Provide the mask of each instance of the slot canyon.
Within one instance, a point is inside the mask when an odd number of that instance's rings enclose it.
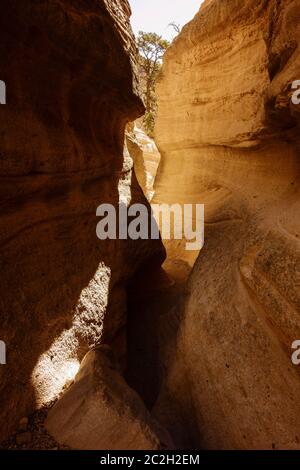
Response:
[[[184,27],[166,51],[157,85],[158,110],[153,141],[135,124],[146,112],[140,89],[137,62],[137,47],[130,23],[131,9],[128,0],[2,0],[0,20],[0,79],[6,83],[6,105],[0,105],[1,253],[0,339],[7,345],[7,363],[0,366],[0,448],[104,450],[223,449],[300,449],[300,366],[293,365],[291,344],[300,338],[300,188],[299,183],[300,105],[292,101],[293,82],[300,79],[300,0],[205,0],[195,17]],[[145,204],[150,209],[150,204],[205,204],[205,244],[200,251],[186,251],[183,239],[97,239],[97,207],[102,204]]]

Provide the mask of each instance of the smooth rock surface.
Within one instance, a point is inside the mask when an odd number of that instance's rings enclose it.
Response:
[[[205,2],[193,21],[187,25],[166,53],[160,82],[158,86],[158,119],[155,138],[163,161],[158,173],[155,200],[168,203],[205,203],[205,245],[198,258],[189,281],[187,297],[181,310],[176,312],[178,327],[173,337],[164,338],[167,374],[155,408],[157,417],[172,434],[176,445],[218,449],[300,449],[300,403],[300,369],[291,362],[292,342],[300,337],[300,254],[299,125],[300,107],[291,103],[291,83],[300,78],[300,0],[272,1],[209,0]],[[170,257],[185,259],[186,253],[171,242],[167,248]]]
[[[111,356],[111,349],[102,345],[99,349],[91,351],[85,356],[74,382],[49,413],[46,423],[46,428],[60,444],[67,445],[73,449],[88,450],[153,450],[167,448],[171,449],[171,442],[169,436],[152,419],[141,399],[136,392],[129,388],[117,368]]]

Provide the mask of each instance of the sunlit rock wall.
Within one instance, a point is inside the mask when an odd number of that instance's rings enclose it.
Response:
[[[154,185],[157,172],[160,161],[160,156],[154,140],[145,133],[142,128],[138,127],[135,123],[131,123],[131,127],[128,128],[127,137],[127,143],[130,154],[133,159],[134,163],[135,174],[142,189],[148,200],[151,201],[154,195]]]
[[[300,106],[292,103],[292,82],[300,78],[300,0],[270,1],[211,0],[205,2],[198,14],[183,30],[166,54],[158,90],[158,119],[155,138],[163,159],[157,180],[155,197],[159,202],[205,203],[205,244],[194,267],[173,344],[169,333],[167,352],[168,373],[155,412],[172,433],[178,445],[219,449],[300,448],[300,407],[299,403],[300,383],[299,368],[291,363],[291,343],[300,337],[300,318],[299,277],[300,255],[299,125]],[[169,325],[173,318],[166,318]]]

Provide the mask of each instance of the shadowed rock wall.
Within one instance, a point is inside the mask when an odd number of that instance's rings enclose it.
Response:
[[[129,22],[130,9],[127,0],[62,0],[29,1],[5,0],[1,2],[0,31],[1,78],[7,85],[7,104],[0,107],[1,138],[0,147],[1,210],[0,223],[0,290],[0,338],[7,344],[7,365],[0,367],[0,438],[5,437],[23,415],[27,416],[34,408],[55,399],[67,382],[73,379],[83,355],[102,339],[111,344],[119,341],[119,332],[126,322],[126,284],[141,263],[153,262],[159,264],[163,257],[161,241],[99,241],[96,236],[96,209],[102,203],[118,204],[118,200],[147,203],[132,171],[132,161],[123,149],[125,125],[143,113],[144,108],[138,94],[135,67],[136,50]]]

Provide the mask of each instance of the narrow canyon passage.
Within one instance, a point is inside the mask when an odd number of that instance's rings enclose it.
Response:
[[[164,374],[162,357],[168,344],[175,341],[178,324],[174,321],[170,324],[168,320],[171,314],[175,320],[180,314],[180,308],[184,298],[187,279],[174,280],[171,271],[167,272],[162,270],[145,276],[140,271],[132,282],[132,286],[129,290],[127,318],[127,362],[126,379],[129,385],[136,390],[143,399],[148,409],[152,409],[158,397],[161,387]]]
[[[300,33],[299,20],[300,0],[205,0],[193,20],[183,27],[165,53],[156,87],[157,111],[153,140],[141,127],[145,113],[137,60],[137,46],[130,24],[131,9],[128,0],[54,0],[34,1],[2,0],[5,15],[0,17],[0,52],[8,95],[7,103],[1,107],[0,188],[2,210],[0,220],[1,323],[0,338],[7,347],[7,362],[0,367],[0,440],[4,449],[150,450],[179,449],[300,449],[300,368],[292,359],[293,345],[300,337],[300,184],[300,131]],[[201,249],[187,250],[186,234],[180,238],[101,236],[98,230],[104,206],[128,211],[137,204],[146,208],[148,229],[153,205],[204,206],[205,243]],[[129,234],[133,214],[123,223]],[[120,228],[122,221],[115,221],[113,232]]]

